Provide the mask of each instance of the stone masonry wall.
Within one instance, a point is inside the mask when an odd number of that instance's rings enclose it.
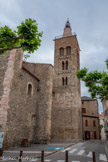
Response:
[[[23,54],[21,50],[13,50],[15,51],[10,51],[10,53],[8,53],[10,60],[7,60],[9,62],[5,62],[3,66],[5,69],[6,65],[8,65],[5,73],[7,78],[9,76],[11,78],[10,83],[11,81],[10,86],[6,84],[5,85],[4,89],[8,88],[9,89],[8,96],[8,108],[6,103],[5,107],[7,116],[6,125],[5,130],[6,128],[4,143],[4,147],[10,147],[17,146],[21,145],[21,142],[23,138],[27,138],[31,141],[33,141],[35,137],[36,117],[36,111],[37,93],[38,81],[31,76],[31,75],[24,71],[21,67],[22,58],[22,54]],[[33,87],[33,93],[31,96],[28,94],[27,93],[27,87],[28,83],[32,83]],[[7,59],[7,55],[5,53],[4,57]],[[8,70],[8,75],[6,73]],[[12,56],[11,58],[11,54],[12,52]]]
[[[94,116],[98,117],[99,113],[98,115],[98,103],[96,99],[91,100],[83,101],[82,102],[82,108],[86,108],[86,112],[85,115]]]
[[[1,66],[0,71],[0,131],[4,131],[5,127],[6,127],[6,123],[4,123],[3,122],[4,116],[4,112],[7,107],[5,109],[5,101],[3,104],[3,100],[5,100],[8,96],[7,94],[5,97],[4,87],[5,85],[4,84],[5,76],[8,65],[9,64],[7,64],[9,59],[9,55],[8,52],[4,55],[0,55],[0,68]],[[5,122],[6,122],[7,117],[5,115]]]
[[[55,41],[55,49],[54,68],[54,75],[53,94],[53,99],[52,118],[52,141],[71,141],[74,139],[80,139],[82,138],[82,134],[81,109],[80,90],[80,83],[77,78],[76,75],[77,69],[78,71],[80,67],[79,62],[79,49],[76,36],[72,36],[67,37],[63,38],[57,39]],[[66,62],[67,60],[68,62],[68,69],[63,70],[62,67],[62,61]],[[67,56],[66,53],[66,49],[67,45],[71,47],[71,55]],[[62,77],[66,78],[67,76],[68,80],[68,85],[62,85]],[[64,56],[60,56],[59,50],[61,47],[64,48]]]
[[[7,112],[9,108],[9,98],[10,90],[12,83],[12,81],[14,73],[14,67],[15,55],[16,51],[15,50],[11,50],[13,51],[8,52],[3,55],[0,56],[0,63],[1,67],[0,74],[0,81],[1,85],[0,83],[1,88],[0,101],[0,117],[1,131],[6,131],[7,114]]]
[[[37,130],[36,137],[36,143],[48,143],[46,142],[50,141],[51,135],[51,119],[52,101],[52,92],[53,74],[53,69],[52,65],[48,64],[39,64],[27,63],[23,63],[23,66],[29,69],[29,71],[30,71],[40,79],[39,88],[39,92],[38,99],[39,97],[38,108],[38,115],[37,113],[38,118],[38,122],[36,130]]]

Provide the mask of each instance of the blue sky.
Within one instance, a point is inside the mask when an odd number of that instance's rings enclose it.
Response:
[[[81,68],[86,67],[91,71],[96,69],[101,70],[105,70],[105,61],[108,56],[108,0],[0,0],[0,26],[7,25],[14,29],[23,21],[28,18],[36,19],[39,27],[39,31],[43,31],[42,44],[40,48],[33,54],[31,56],[27,61],[34,62],[45,63],[49,63],[54,64],[54,42],[53,40],[55,36],[62,35],[66,20],[68,17],[71,24],[72,32],[76,32],[79,43],[81,51],[80,54],[80,58]],[[81,90],[82,90],[82,95],[89,95],[83,83]],[[100,104],[100,111],[102,111],[102,105]]]

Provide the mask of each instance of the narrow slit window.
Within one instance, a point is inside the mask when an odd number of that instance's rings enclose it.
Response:
[[[64,70],[64,65],[65,67],[64,61],[62,61],[62,70]]]
[[[68,61],[66,61],[66,70],[68,70]]]
[[[64,85],[64,78],[62,76],[62,85]]]
[[[28,86],[28,94],[31,95],[32,93],[32,84],[29,83]]]
[[[68,78],[66,76],[66,85],[68,85]]]

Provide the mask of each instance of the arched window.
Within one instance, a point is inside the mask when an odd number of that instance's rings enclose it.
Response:
[[[85,120],[85,125],[87,128],[88,124],[88,120]]]
[[[32,120],[31,118],[32,122],[32,126],[35,126],[36,124],[36,115],[34,113],[32,116]]]
[[[64,85],[64,78],[62,76],[62,85]]]
[[[71,47],[69,45],[66,49],[66,55],[71,55]]]
[[[68,85],[68,78],[66,76],[66,85]]]
[[[60,54],[60,56],[64,56],[64,48],[62,46],[59,50]]]
[[[66,61],[66,70],[68,70],[68,61]]]
[[[32,84],[30,82],[28,85],[28,94],[31,95],[32,95]]]
[[[64,65],[65,67],[64,61],[62,61],[62,70],[64,70]]]

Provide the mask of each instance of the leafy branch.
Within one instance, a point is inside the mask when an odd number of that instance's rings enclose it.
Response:
[[[88,91],[90,92],[92,98],[94,98],[98,97],[103,100],[103,99],[108,100],[108,72],[103,71],[103,72],[96,71],[98,70],[92,72],[88,72],[88,69],[85,68],[81,69],[81,70],[76,73],[78,74],[76,74],[78,78],[85,82],[85,86],[88,87]],[[106,62],[106,66],[108,70],[108,59],[104,62]]]
[[[17,31],[12,31],[12,29],[7,26],[1,27],[0,28],[0,55],[5,53],[8,49],[9,50],[15,49],[22,48],[23,51],[27,51],[28,52],[27,56],[27,58],[29,54],[29,57],[31,52],[32,54],[35,50],[39,49],[38,48],[41,44],[41,39],[40,39],[42,36],[42,32],[38,32],[38,23],[37,25],[36,20],[33,20],[29,18],[30,19],[26,19],[25,22],[22,22],[21,25],[17,26]]]

